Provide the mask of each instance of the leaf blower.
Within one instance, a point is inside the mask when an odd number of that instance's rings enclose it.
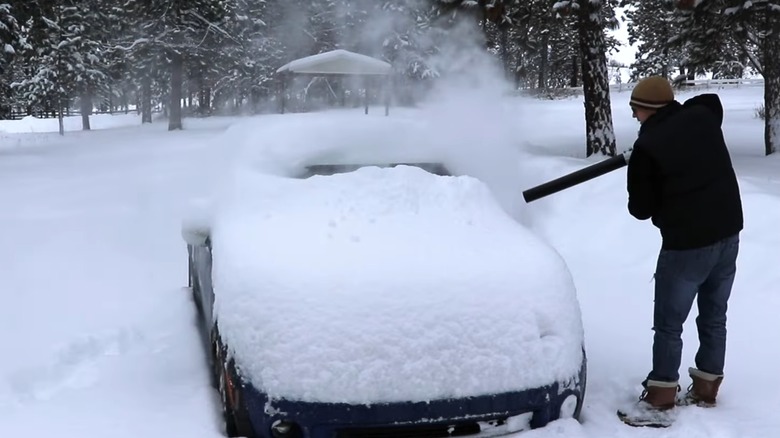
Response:
[[[586,167],[558,178],[529,189],[523,192],[524,199],[528,203],[558,192],[608,173],[623,167],[627,165],[631,154],[631,150]]]

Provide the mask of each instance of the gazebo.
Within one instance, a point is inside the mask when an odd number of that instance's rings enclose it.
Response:
[[[339,49],[294,60],[276,70],[281,79],[280,96],[281,113],[285,113],[285,97],[288,80],[292,75],[322,76],[326,77],[337,76],[388,77],[392,74],[392,66],[387,62],[368,56],[344,50]],[[389,93],[387,89],[387,82],[385,82],[385,115],[389,115]],[[368,114],[368,83],[366,83],[366,91],[364,99],[365,109],[365,114]]]

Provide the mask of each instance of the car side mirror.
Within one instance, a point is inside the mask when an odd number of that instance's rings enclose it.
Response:
[[[182,238],[190,245],[195,247],[200,246],[209,246],[212,220],[212,205],[209,199],[206,198],[202,199],[192,199],[187,206],[187,210],[182,219],[181,232]]]
[[[201,225],[190,223],[184,223],[181,231],[183,239],[190,245],[195,246],[205,246],[209,238],[210,231],[209,228]]]

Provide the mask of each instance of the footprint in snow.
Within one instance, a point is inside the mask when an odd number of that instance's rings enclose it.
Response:
[[[22,401],[50,399],[63,389],[79,389],[94,386],[100,380],[100,373],[99,362],[106,357],[117,356],[127,353],[133,346],[139,344],[143,339],[143,335],[137,332],[129,330],[117,330],[108,333],[86,336],[65,345],[54,353],[50,363],[38,366],[32,366],[11,375],[9,385],[15,395]]]

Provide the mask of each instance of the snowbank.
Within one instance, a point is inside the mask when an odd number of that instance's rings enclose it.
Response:
[[[13,133],[28,133],[59,132],[58,118],[37,118],[33,116],[28,116],[18,120],[0,120],[0,132]],[[141,124],[141,117],[135,113],[128,114],[99,114],[90,116],[90,121],[91,129],[106,129],[139,125]],[[78,131],[82,130],[82,121],[81,116],[72,116],[64,118],[65,131]]]
[[[470,177],[438,177],[413,167],[402,166],[394,169],[365,168],[350,173],[296,180],[238,172],[232,196],[221,200],[212,230],[216,311],[222,335],[236,354],[237,362],[253,383],[273,397],[313,401],[350,402],[416,401],[487,394],[539,386],[574,376],[580,368],[583,336],[579,308],[570,276],[562,259],[551,249],[505,214],[484,184]]]

